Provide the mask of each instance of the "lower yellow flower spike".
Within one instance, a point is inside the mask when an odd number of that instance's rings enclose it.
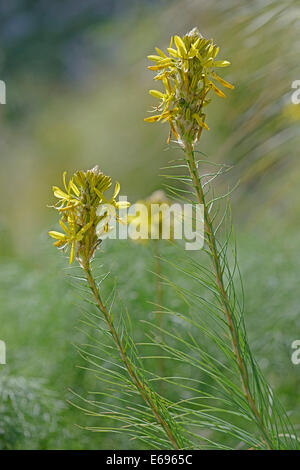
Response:
[[[70,252],[69,263],[72,264],[76,257],[81,264],[91,260],[100,243],[99,236],[102,232],[98,230],[98,226],[105,219],[106,233],[110,228],[109,223],[113,217],[119,222],[121,221],[117,213],[118,209],[129,207],[128,201],[117,201],[116,199],[120,190],[120,185],[117,181],[112,198],[108,199],[103,195],[111,186],[111,178],[103,174],[97,166],[92,169],[87,171],[80,171],[75,173],[67,184],[65,172],[63,176],[64,185],[66,192],[61,190],[55,186],[53,188],[54,196],[58,198],[60,202],[60,207],[53,206],[61,213],[61,218],[59,221],[60,226],[64,233],[56,231],[49,231],[49,235],[55,239],[54,246],[60,249],[70,248]]]

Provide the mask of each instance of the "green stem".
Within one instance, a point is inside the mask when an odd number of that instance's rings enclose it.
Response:
[[[95,282],[91,269],[89,260],[85,259],[80,261],[81,266],[83,269],[90,288],[95,299],[97,307],[103,315],[114,342],[119,352],[122,361],[132,382],[138,391],[145,403],[150,407],[155,418],[164,430],[174,449],[180,449],[180,446],[176,437],[161,414],[159,408],[147,390],[145,384],[140,379],[127,355],[123,343],[116,330],[112,319],[108,310],[102,301],[99,290]]]
[[[250,389],[248,380],[247,367],[244,359],[240,352],[240,341],[238,329],[233,320],[234,315],[230,303],[224,284],[223,274],[220,260],[217,248],[217,243],[212,223],[206,203],[202,185],[195,162],[193,145],[189,142],[185,142],[185,152],[187,157],[187,161],[195,192],[199,203],[203,205],[204,213],[204,226],[213,267],[216,283],[220,294],[220,298],[222,306],[227,322],[230,333],[233,350],[238,366],[239,371],[244,394],[259,426],[263,439],[269,449],[274,448],[272,440],[264,424],[261,416],[258,410]]]

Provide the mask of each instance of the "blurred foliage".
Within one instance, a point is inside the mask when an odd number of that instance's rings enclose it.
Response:
[[[47,443],[51,442],[51,439],[55,433],[59,433],[59,424],[58,417],[63,405],[55,396],[46,389],[41,381],[33,380],[28,380],[22,377],[16,377],[5,374],[0,377],[0,414],[1,418],[0,427],[0,450],[17,449],[43,449]]]
[[[20,409],[17,414],[11,402],[5,402],[5,411],[2,415],[1,422],[11,421],[20,435],[12,436],[7,432],[0,439],[2,447],[16,446],[30,448],[37,446],[45,448],[95,449],[102,448],[136,448],[138,443],[133,441],[129,443],[125,436],[110,435],[88,432],[75,426],[101,426],[101,422],[86,416],[79,410],[67,404],[67,400],[75,401],[73,392],[93,400],[98,392],[105,391],[105,384],[94,374],[85,369],[89,366],[72,345],[82,347],[91,342],[92,330],[85,315],[87,309],[92,312],[90,304],[83,302],[82,293],[72,278],[79,271],[75,266],[67,269],[67,257],[53,255],[54,248],[50,246],[46,250],[39,245],[36,260],[28,259],[21,264],[12,260],[1,265],[0,299],[2,312],[1,334],[7,345],[9,369],[0,385],[1,393],[9,393],[4,384],[23,383],[22,395],[18,402]],[[295,284],[300,268],[298,258],[291,255],[289,244],[282,246],[280,236],[272,242],[265,236],[250,237],[240,231],[238,243],[243,276],[245,280],[246,318],[250,342],[255,356],[298,429],[300,417],[298,398],[300,379],[298,368],[291,361],[291,344],[297,335],[295,330],[299,324],[298,291]],[[107,240],[103,245],[103,253],[98,254],[95,263],[102,266],[101,272],[112,272],[106,283],[106,292],[110,291],[118,277],[118,290],[131,316],[136,342],[144,341],[149,327],[140,320],[155,321],[155,292],[154,263],[151,245],[138,245],[131,242]],[[164,242],[160,247],[162,255],[174,263],[180,263],[181,250]],[[171,290],[164,289],[164,303],[178,312],[183,308],[182,300]],[[189,375],[188,367],[166,361],[167,373],[172,376]],[[179,319],[163,316],[163,325],[169,332],[183,327]],[[183,284],[181,274],[163,263],[163,273],[175,282]],[[31,402],[31,377],[42,379],[44,383],[41,389],[37,389]],[[37,407],[44,420],[29,407],[22,407],[27,400]],[[23,427],[19,425],[20,415],[31,430],[29,434],[23,433]],[[54,411],[50,413],[53,420],[52,431],[46,422],[50,404]],[[42,440],[37,439],[39,428],[46,424]],[[176,400],[176,390],[166,388],[165,393],[171,393],[172,400]],[[299,240],[298,234],[291,241],[293,248],[297,247]],[[50,399],[48,405],[44,400],[48,395]],[[258,263],[265,267],[257,270]]]
[[[71,343],[82,344],[87,333],[75,328],[82,315],[72,287],[66,286],[64,262],[50,246],[45,231],[55,220],[46,206],[51,200],[51,184],[60,184],[62,171],[98,166],[118,180],[130,200],[143,198],[162,186],[163,179],[158,177],[160,167],[178,156],[178,150],[160,144],[168,136],[165,126],[150,126],[142,121],[153,101],[146,93],[152,86],[152,74],[147,71],[147,56],[157,44],[167,44],[170,34],[185,32],[194,26],[221,45],[222,58],[230,57],[233,64],[225,77],[237,87],[226,100],[215,99],[209,118],[210,132],[206,133],[201,148],[212,159],[235,165],[227,184],[231,186],[240,178],[240,188],[234,193],[233,210],[239,229],[240,259],[245,282],[250,342],[264,370],[296,422],[300,416],[296,413],[299,385],[299,372],[290,360],[290,346],[299,330],[299,307],[297,285],[300,269],[296,251],[299,243],[298,230],[300,161],[298,157],[300,108],[291,104],[291,83],[300,78],[298,54],[299,2],[292,0],[235,0],[202,2],[194,0],[170,1],[102,0],[52,2],[21,0],[0,4],[1,78],[7,84],[7,104],[0,108],[1,135],[0,266],[0,338],[7,342],[9,370],[1,365],[0,392],[0,448],[100,448],[125,447],[127,443],[77,429],[74,424],[87,425],[87,418],[64,402],[72,396],[69,387],[77,393],[97,388],[95,377],[75,365],[83,365]],[[152,308],[148,301],[155,297],[152,273],[152,252],[148,248],[124,243],[107,242],[104,254],[98,255],[117,279],[119,287],[136,322],[136,338],[143,338],[143,329],[137,319],[153,319]],[[170,246],[164,255],[175,257]],[[177,299],[166,298],[172,305]]]

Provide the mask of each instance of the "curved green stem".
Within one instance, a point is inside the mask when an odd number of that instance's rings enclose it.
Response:
[[[103,315],[114,342],[118,350],[121,359],[132,382],[138,391],[141,397],[150,408],[155,418],[164,430],[174,449],[179,449],[182,447],[177,436],[175,436],[170,427],[160,412],[159,407],[147,389],[145,382],[142,382],[126,353],[126,350],[122,341],[114,325],[112,317],[101,299],[100,293],[93,276],[89,260],[85,259],[80,261],[81,267],[83,268],[88,283],[96,302],[97,307]]]

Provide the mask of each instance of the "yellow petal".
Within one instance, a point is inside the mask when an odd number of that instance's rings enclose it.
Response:
[[[166,96],[163,93],[157,90],[149,90],[149,94],[156,98],[161,99],[162,99]]]
[[[206,59],[203,65],[206,67],[211,67],[213,64],[213,58],[211,57],[207,59]]]
[[[193,48],[197,48],[197,46],[198,46],[201,39],[199,36],[197,39],[192,45]]]
[[[104,196],[97,188],[94,188],[94,189],[96,193],[100,199],[100,201],[102,201],[106,203],[108,203],[107,199]]]
[[[214,92],[219,96],[223,98],[227,97],[226,96],[224,93],[211,82],[210,81],[210,85]]]
[[[145,122],[154,122],[158,121],[161,117],[161,115],[155,115],[153,116],[152,116],[145,118],[144,119]]]
[[[65,170],[63,173],[63,180],[64,186],[66,190],[67,192],[68,190],[66,182],[66,176],[67,172]]]
[[[79,196],[80,194],[80,192],[76,185],[74,184],[73,180],[70,180],[70,184],[69,182],[71,188],[76,196]]]
[[[155,47],[156,52],[162,57],[165,58],[167,58],[166,53],[165,55],[163,51],[162,51],[157,47]]]
[[[178,52],[174,49],[173,48],[169,48],[167,49],[170,55],[175,57],[176,58],[180,57],[179,56]]]
[[[232,89],[234,89],[234,86],[217,75],[218,74],[213,73],[213,77],[221,84],[227,88]]]
[[[76,235],[76,239],[80,241],[84,233],[88,231],[88,230],[93,224],[94,220],[91,221],[83,227],[80,230]]]
[[[118,195],[120,191],[120,183],[118,182],[116,182],[115,188],[113,196],[113,199],[115,199]]]
[[[63,191],[59,188],[55,186],[53,186],[53,188],[54,196],[60,199],[67,199],[69,198],[68,194]]]
[[[160,63],[160,65],[148,66],[148,69],[154,71],[156,71],[161,70],[170,66],[171,64],[172,66],[172,61],[170,60],[166,63]]]
[[[198,123],[200,127],[205,128],[207,130],[209,130],[209,128],[206,123],[202,120],[198,114],[194,113],[192,116],[197,122]]]
[[[56,231],[49,231],[48,234],[53,238],[59,240],[66,240],[66,235]]]
[[[67,233],[69,233],[69,231],[65,224],[64,224],[62,220],[59,220],[59,223],[63,230]]]
[[[150,60],[155,61],[159,61],[163,58],[161,56],[155,55],[149,55],[146,57]]]
[[[220,61],[215,61],[213,65],[216,67],[225,67],[230,65],[230,62],[226,60],[218,60]]]
[[[214,49],[212,53],[212,57],[214,58],[218,55],[219,49],[219,47],[215,46],[214,45]]]
[[[54,246],[58,248],[63,247],[65,245],[65,241],[63,240],[58,240],[52,244],[54,245]]]
[[[181,37],[176,35],[174,38],[175,43],[177,47],[179,54],[180,52],[182,56],[183,55],[187,54],[186,46],[185,46],[184,42]]]
[[[179,137],[177,132],[176,132],[175,128],[171,119],[167,120],[169,121],[169,124],[172,132],[177,140],[178,140]]]

